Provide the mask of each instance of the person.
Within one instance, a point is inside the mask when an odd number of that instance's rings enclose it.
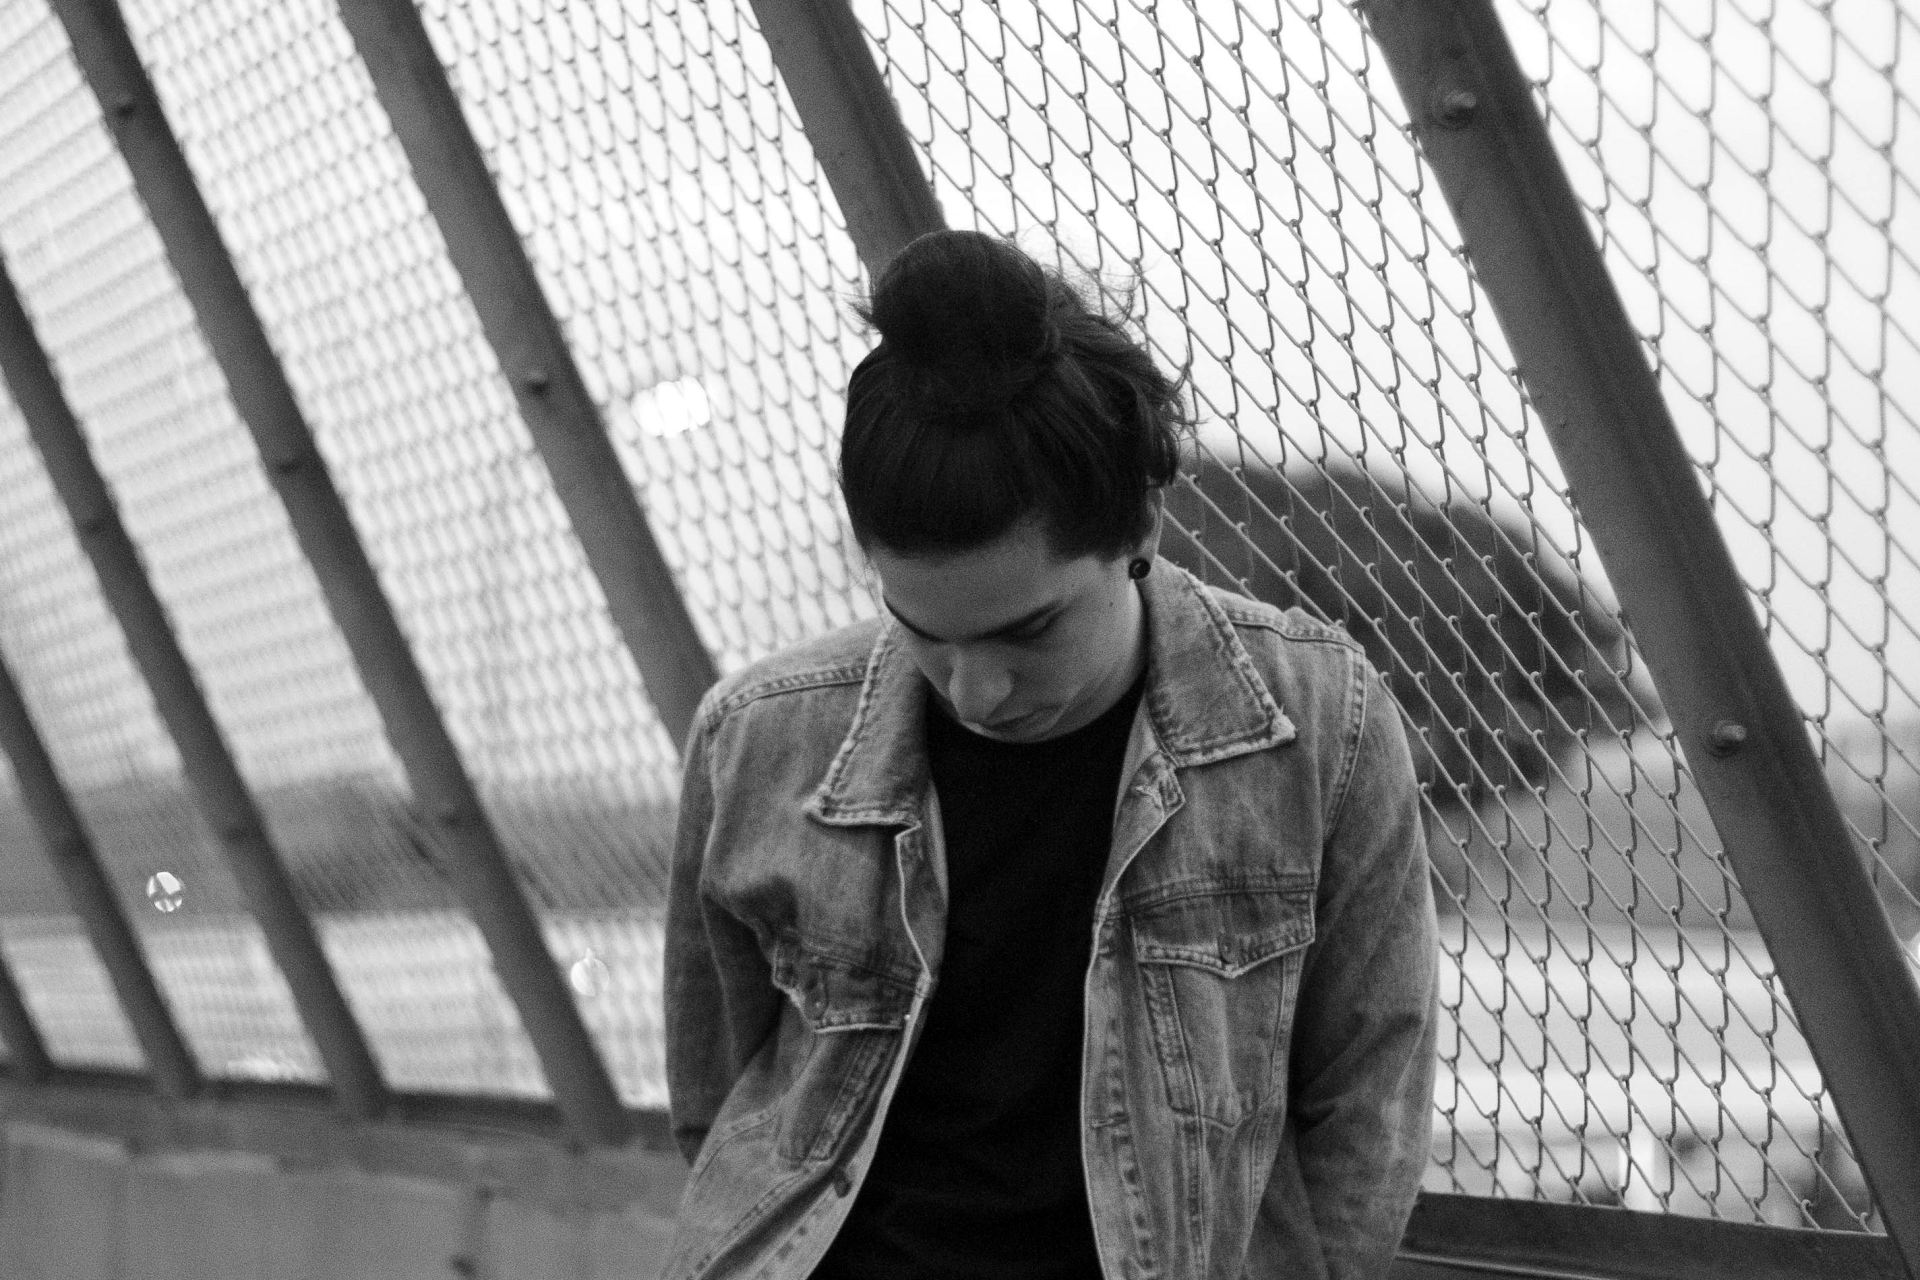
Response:
[[[851,527],[879,585],[883,614],[751,665],[710,690],[690,731],[666,922],[665,1005],[671,1127],[691,1166],[664,1274],[670,1277],[961,1278],[1384,1276],[1429,1153],[1435,1042],[1436,925],[1413,772],[1400,715],[1356,643],[1333,626],[1220,591],[1155,558],[1164,490],[1179,474],[1182,394],[1125,326],[1007,240],[957,230],[915,239],[880,276],[864,314],[881,339],[850,376],[839,471]]]

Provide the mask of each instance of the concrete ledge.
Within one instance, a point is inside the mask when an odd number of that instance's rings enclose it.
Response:
[[[9,1280],[455,1280],[644,1280],[659,1273],[685,1174],[679,1155],[663,1150],[664,1122],[652,1116],[641,1138],[620,1149],[586,1150],[568,1140],[552,1108],[484,1100],[408,1099],[399,1118],[360,1123],[331,1112],[324,1092],[298,1087],[223,1090],[190,1102],[172,1102],[130,1086],[128,1078],[62,1072],[53,1084],[30,1086],[0,1078],[0,1277]],[[1423,1193],[1393,1272],[1395,1280],[1585,1280],[1899,1280],[1906,1273],[1886,1236],[1798,1230],[1648,1212]]]
[[[0,1276],[13,1280],[412,1280],[422,1277],[485,1277],[495,1280],[637,1280],[658,1273],[685,1173],[679,1157],[638,1142],[617,1150],[585,1150],[528,1126],[490,1130],[478,1124],[430,1129],[398,1121],[356,1123],[299,1099],[178,1101],[70,1081],[31,1088],[0,1082]]]

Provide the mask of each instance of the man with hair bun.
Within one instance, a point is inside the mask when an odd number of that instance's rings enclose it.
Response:
[[[881,589],[883,616],[803,644],[724,679],[705,698],[690,736],[667,919],[666,1020],[673,1132],[692,1167],[664,1276],[785,1280],[1081,1280],[1384,1276],[1405,1225],[1430,1144],[1437,935],[1413,771],[1399,713],[1355,642],[1334,626],[1209,587],[1157,556],[1163,492],[1180,468],[1181,391],[1125,327],[1009,242],[967,231],[916,239],[882,274],[863,313],[881,339],[850,376],[839,472],[851,525]]]

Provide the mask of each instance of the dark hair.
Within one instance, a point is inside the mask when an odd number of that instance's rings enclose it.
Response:
[[[942,231],[914,239],[882,273],[860,316],[880,331],[881,341],[851,374],[838,473],[856,539],[904,555],[963,551],[996,539],[1027,518],[1038,518],[1059,556],[1117,555],[1147,535],[1154,519],[1153,495],[1177,475],[1185,417],[1179,388],[1117,318],[1090,304],[1062,277],[1005,240],[971,231]]]

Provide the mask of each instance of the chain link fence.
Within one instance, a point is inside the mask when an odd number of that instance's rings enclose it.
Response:
[[[1010,234],[1131,306],[1162,359],[1186,375],[1202,422],[1165,550],[1208,580],[1338,619],[1369,647],[1412,725],[1442,906],[1446,1024],[1430,1187],[1827,1227],[1877,1225],[1835,1115],[1507,352],[1356,13],[1314,0],[862,0],[854,6],[951,222]],[[1901,936],[1920,930],[1920,703],[1905,672],[1919,667],[1920,391],[1920,62],[1908,56],[1920,28],[1894,1],[1546,0],[1502,13]],[[660,1106],[658,913],[677,765],[343,26],[319,0],[127,0],[133,36],[467,765],[626,1101]],[[841,387],[867,340],[849,317],[860,266],[746,3],[423,0],[427,29],[705,640],[725,670],[874,610],[831,483]],[[423,819],[44,0],[0,0],[0,246],[389,1083],[396,1088],[541,1095],[546,1083],[478,936],[425,856]],[[210,1074],[319,1080],[322,1070],[234,887],[13,406],[0,398],[0,638],[193,1046]],[[139,1054],[10,789],[0,789],[0,945],[62,1064],[139,1067]]]
[[[1430,1185],[1858,1227],[1871,1219],[1827,1101],[1704,812],[1643,680],[1554,462],[1403,125],[1398,98],[1352,10],[1337,4],[891,4],[862,9],[950,219],[1047,242],[1101,276],[1136,281],[1144,329],[1191,381],[1205,421],[1193,491],[1175,498],[1192,567],[1261,596],[1317,607],[1365,639],[1418,730],[1437,868],[1448,889],[1453,1031],[1439,1105],[1448,1131]],[[1913,930],[1916,702],[1888,668],[1920,640],[1895,603],[1916,584],[1914,553],[1894,540],[1914,514],[1899,464],[1913,457],[1912,392],[1897,381],[1920,298],[1892,293],[1894,189],[1914,194],[1888,144],[1913,106],[1893,88],[1893,59],[1847,68],[1865,89],[1878,172],[1836,172],[1831,145],[1810,168],[1729,159],[1695,87],[1681,110],[1647,73],[1670,26],[1675,61],[1705,57],[1711,107],[1760,112],[1785,71],[1741,90],[1751,59],[1780,60],[1781,21],[1718,4],[1678,17],[1658,5],[1563,3],[1509,13],[1536,87],[1762,606],[1898,924]],[[1874,221],[1851,227],[1850,252],[1878,263],[1860,287],[1830,252],[1799,264],[1813,279],[1789,296],[1770,258],[1789,246],[1790,218],[1767,204],[1825,191],[1817,251],[1855,181],[1881,194]],[[1848,21],[1913,25],[1890,5],[1819,17],[1814,48],[1850,48]],[[1677,254],[1667,201],[1751,257],[1714,256],[1711,236]],[[1693,152],[1703,146],[1747,181],[1715,187]],[[1759,359],[1744,401],[1725,393],[1730,361]],[[1773,235],[1725,229],[1757,196]],[[1766,155],[1804,157],[1784,127]],[[1702,353],[1720,382],[1690,380]],[[1756,289],[1769,300],[1742,311],[1731,302]],[[1769,40],[1764,53],[1736,47],[1756,31]],[[1897,49],[1894,26],[1864,47]]]

